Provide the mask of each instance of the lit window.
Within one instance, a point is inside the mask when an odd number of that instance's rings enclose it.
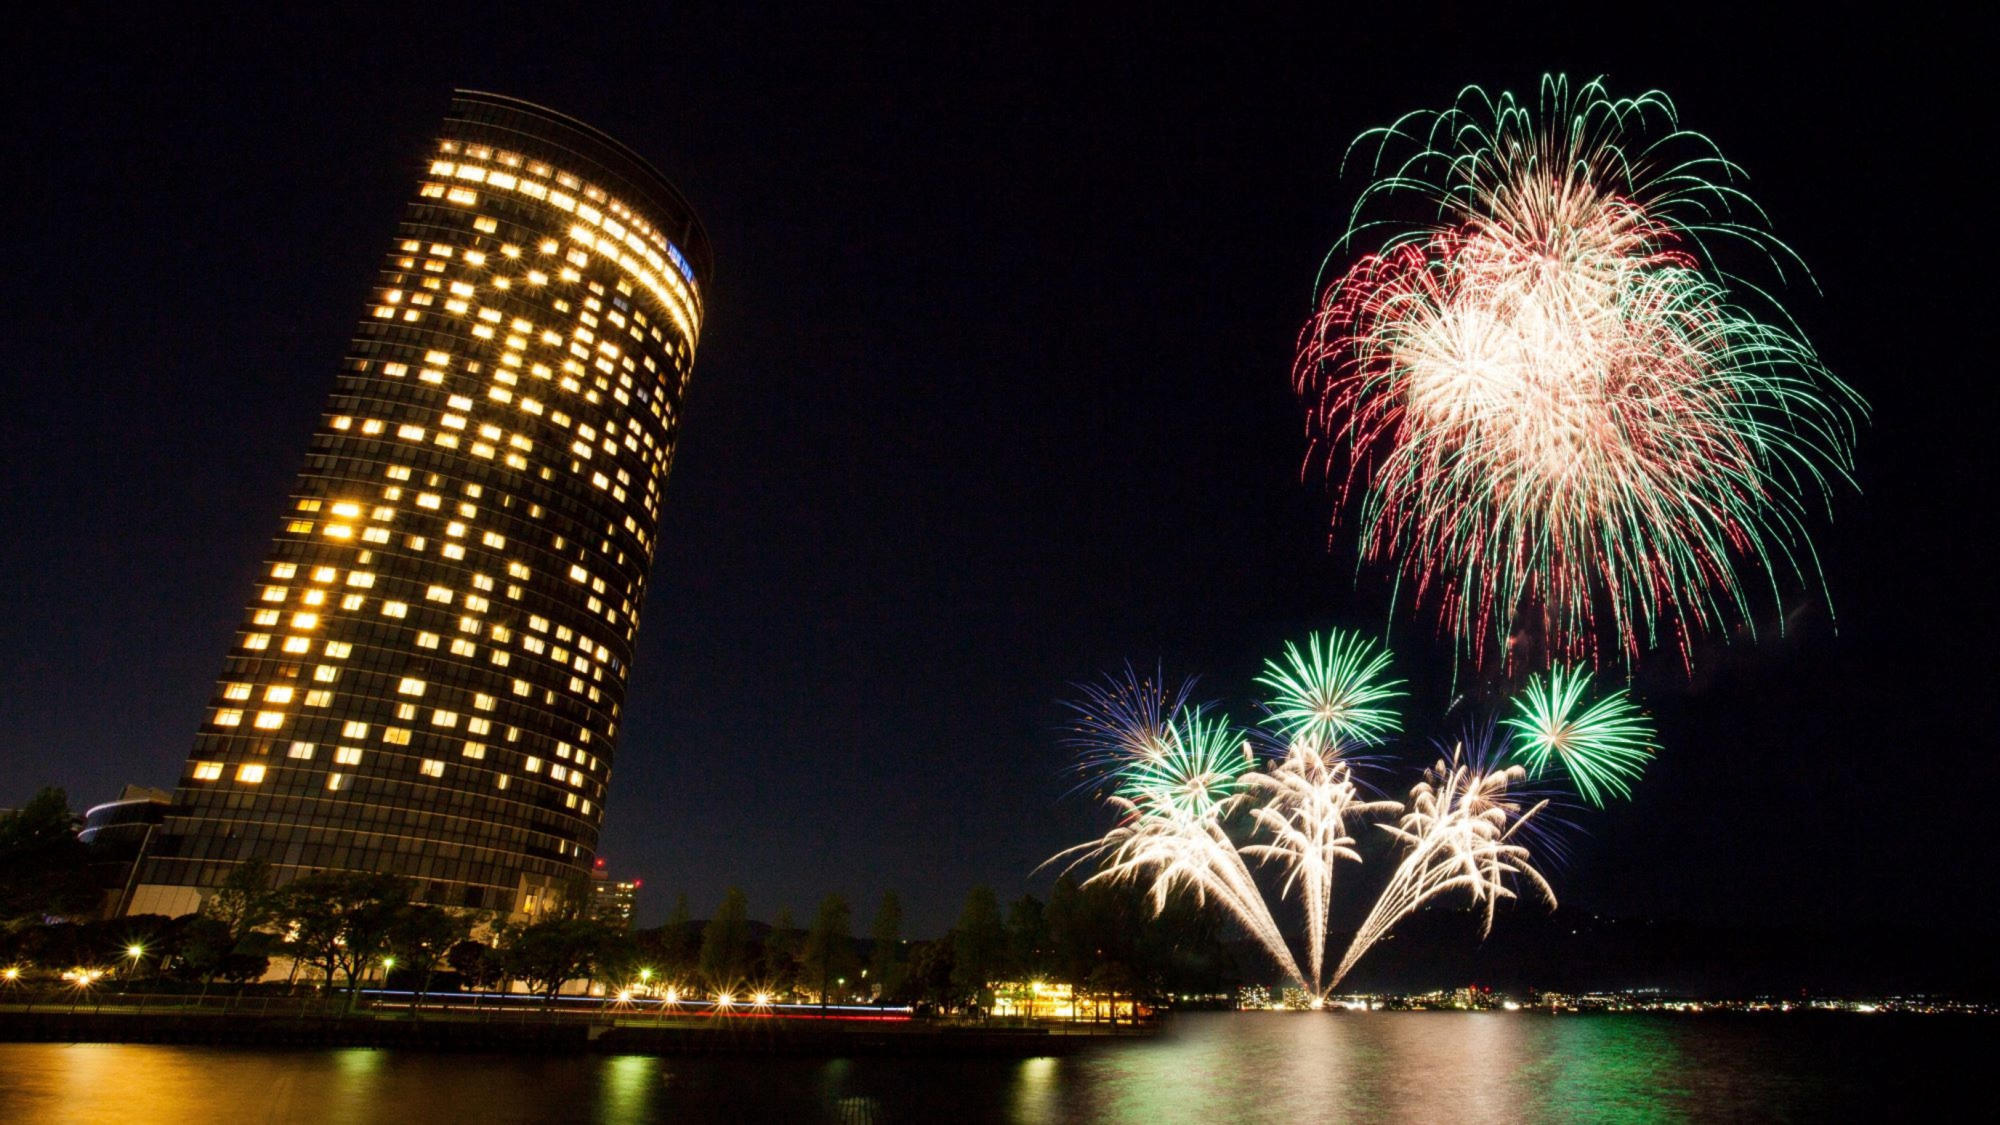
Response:
[[[470,657],[476,656],[477,650],[476,644],[463,638],[455,638],[449,650],[455,655]]]
[[[386,743],[394,745],[410,745],[411,737],[410,731],[404,728],[394,727],[385,727],[381,739]]]
[[[495,780],[497,789],[504,790],[508,788],[510,783],[510,778],[505,775],[496,775]]]
[[[464,743],[462,752],[464,757],[477,760],[483,760],[487,748],[485,744],[477,741],[468,741]]]
[[[224,765],[220,762],[206,761],[194,762],[192,776],[194,780],[210,781],[220,779]]]
[[[426,682],[420,678],[406,677],[400,680],[397,691],[402,694],[416,696],[422,696],[426,688]]]
[[[347,779],[345,775],[337,772],[329,774],[327,781],[326,788],[330,791],[339,791],[345,788]]]
[[[216,712],[213,721],[215,725],[223,727],[234,727],[240,725],[243,715],[243,711],[236,709],[221,709]]]
[[[239,783],[252,784],[258,784],[264,779],[266,768],[263,764],[246,763],[239,766],[236,775],[236,779]]]
[[[440,760],[426,759],[421,761],[420,770],[424,775],[432,777],[442,777],[444,770],[444,762]]]
[[[453,591],[448,587],[437,585],[433,585],[427,588],[425,597],[430,600],[448,604],[453,600]]]
[[[288,748],[287,755],[291,759],[309,760],[313,757],[316,747],[314,743],[305,741],[293,741]]]
[[[351,653],[351,643],[330,641],[325,644],[324,652],[328,657],[336,659],[346,659]]]
[[[420,632],[414,642],[420,647],[435,649],[441,644],[441,638],[438,634],[430,632]]]
[[[328,683],[335,682],[339,675],[339,669],[331,665],[321,665],[316,667],[313,679],[318,682]]]
[[[260,729],[276,729],[282,726],[284,719],[284,713],[276,711],[260,711],[256,717],[254,725]]]
[[[253,624],[260,626],[274,626],[278,624],[281,616],[280,611],[273,609],[260,610],[253,615]]]
[[[537,773],[542,769],[543,763],[539,757],[529,756],[524,763],[524,770],[529,773]]]
[[[304,698],[304,707],[326,707],[332,702],[332,693],[324,689],[309,691]]]
[[[225,685],[222,697],[232,700],[245,700],[249,698],[253,687],[246,683],[230,683]]]
[[[349,738],[362,739],[367,737],[369,732],[369,724],[364,722],[350,720],[343,725],[342,736]]]
[[[401,618],[406,616],[408,607],[405,603],[398,601],[385,601],[382,606],[381,611],[384,616],[395,618]]]
[[[497,702],[494,696],[482,693],[475,693],[474,700],[475,708],[482,710],[492,710]]]
[[[340,610],[351,612],[362,609],[366,600],[365,595],[351,594],[344,597],[340,603]]]
[[[310,639],[303,636],[295,636],[286,639],[283,646],[283,651],[290,653],[307,653],[310,648]]]
[[[457,712],[439,709],[434,711],[431,720],[433,725],[449,728],[456,726],[460,716]]]
[[[341,746],[336,749],[335,760],[336,764],[349,765],[357,765],[362,761],[363,752],[360,748],[349,746]]]
[[[262,633],[254,633],[245,635],[242,647],[248,650],[262,650],[268,648],[272,636]]]
[[[266,703],[283,704],[288,703],[293,699],[294,689],[288,686],[272,686],[266,689],[265,698]]]

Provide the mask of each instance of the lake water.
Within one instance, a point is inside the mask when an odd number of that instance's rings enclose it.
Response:
[[[864,1058],[841,1060],[439,1054],[377,1049],[278,1050],[103,1044],[0,1044],[0,1122],[467,1122],[838,1121],[851,1122],[1116,1121],[1121,1122],[1410,1121],[1419,1122],[1907,1119],[1952,1108],[1957,1096],[1985,1086],[1997,1024],[1975,1017],[1834,1015],[1692,1016],[1646,1015],[1554,1016],[1530,1013],[1226,1013],[1182,1015],[1157,1040],[1108,1045],[1076,1057],[1007,1061]]]

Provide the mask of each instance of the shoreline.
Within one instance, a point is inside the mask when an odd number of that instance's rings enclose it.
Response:
[[[405,1016],[155,1012],[0,1011],[0,1042],[117,1043],[314,1048],[331,1047],[387,1047],[445,1052],[510,1052],[684,1056],[743,1054],[807,1056],[921,1056],[1023,1059],[1072,1055],[1099,1044],[1152,1039],[1154,1028],[1089,1029],[944,1025],[918,1021],[860,1026],[805,1019],[736,1019],[664,1022],[642,1019],[579,1020],[562,1018],[481,1020],[436,1016],[414,1019]]]

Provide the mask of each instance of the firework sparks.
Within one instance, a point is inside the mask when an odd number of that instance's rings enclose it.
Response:
[[[1402,811],[1397,801],[1363,801],[1347,764],[1304,742],[1298,742],[1284,761],[1268,773],[1246,773],[1240,800],[1250,804],[1250,814],[1257,828],[1268,835],[1271,842],[1243,847],[1244,856],[1281,863],[1287,872],[1281,894],[1299,893],[1307,923],[1308,961],[1315,993],[1322,980],[1335,868],[1339,861],[1361,862],[1348,824],[1363,817]]]
[[[1086,760],[1116,784],[1116,791],[1105,800],[1122,815],[1119,824],[1102,837],[1059,854],[1052,860],[1096,861],[1097,870],[1086,882],[1138,882],[1148,887],[1158,911],[1176,889],[1190,889],[1200,901],[1221,904],[1266,950],[1283,971],[1302,983],[1304,978],[1242,856],[1223,828],[1222,819],[1255,760],[1246,740],[1226,719],[1185,704],[1186,691],[1168,694],[1129,675],[1107,688],[1090,689],[1077,710],[1086,716],[1082,743]]]
[[[1376,903],[1352,939],[1328,986],[1337,985],[1361,958],[1399,922],[1428,901],[1456,891],[1468,892],[1476,905],[1484,907],[1483,935],[1490,932],[1499,899],[1516,897],[1512,885],[1516,877],[1530,884],[1553,908],[1556,895],[1532,862],[1529,850],[1521,841],[1523,830],[1548,804],[1544,799],[1523,811],[1521,798],[1508,792],[1527,779],[1524,768],[1517,765],[1492,769],[1465,753],[1462,742],[1447,759],[1440,760],[1412,790],[1407,809],[1396,823],[1380,825],[1408,849]]]
[[[1729,276],[1709,252],[1733,241],[1781,271],[1794,256],[1766,231],[1763,213],[1732,183],[1741,173],[1706,139],[1680,128],[1672,103],[1659,92],[1614,101],[1599,84],[1545,78],[1540,106],[1469,87],[1448,110],[1413,114],[1356,142],[1373,148],[1375,172],[1336,251],[1368,241],[1377,245],[1330,284],[1302,339],[1294,379],[1308,406],[1315,453],[1338,480],[1343,509],[1354,496],[1364,558],[1395,560],[1473,658],[1518,627],[1537,628],[1555,654],[1593,657],[1606,627],[1629,657],[1669,640],[1686,653],[1691,633],[1750,618],[1745,574],[1776,590],[1784,578],[1818,577],[1805,526],[1809,494],[1846,475],[1860,399],[1833,376],[1763,289]],[[1379,216],[1414,198],[1435,218],[1411,227]],[[1767,316],[1739,303],[1735,291],[1751,293]]]
[[[1516,751],[1537,778],[1554,762],[1559,763],[1575,784],[1580,795],[1601,808],[1606,791],[1629,799],[1631,785],[1656,750],[1652,725],[1625,690],[1619,688],[1585,709],[1582,705],[1591,677],[1581,668],[1556,667],[1545,676],[1535,675],[1515,701],[1515,715],[1502,722],[1513,730]]]
[[[1078,752],[1077,770],[1084,776],[1083,785],[1120,781],[1133,766],[1165,755],[1174,719],[1187,705],[1195,682],[1189,678],[1170,690],[1159,670],[1146,679],[1128,665],[1122,676],[1108,675],[1099,683],[1077,685],[1081,698],[1066,705],[1076,714],[1076,726],[1066,742]]]
[[[1283,660],[1266,660],[1264,672],[1256,681],[1273,691],[1267,722],[1291,742],[1331,751],[1345,746],[1378,744],[1401,727],[1397,714],[1387,703],[1404,695],[1401,681],[1384,678],[1390,662],[1389,655],[1361,633],[1336,630],[1309,635],[1304,649],[1288,641]]]

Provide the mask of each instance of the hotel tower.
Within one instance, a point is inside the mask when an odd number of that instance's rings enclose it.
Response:
[[[643,596],[712,264],[706,238],[688,203],[649,163],[619,142],[571,118],[509,97],[457,92],[372,286],[163,824],[146,849],[126,913],[186,913],[242,860],[263,857],[282,881],[313,870],[386,872],[409,877],[421,901],[532,916],[560,884],[591,869],[613,766]]]

